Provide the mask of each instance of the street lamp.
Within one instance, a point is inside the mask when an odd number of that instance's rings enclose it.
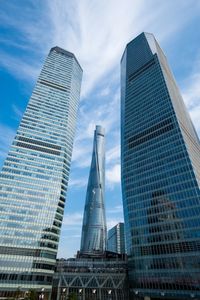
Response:
[[[44,299],[44,295],[45,296],[43,292],[44,292],[45,289],[43,288],[42,287],[41,292],[39,295],[39,300],[42,299]]]
[[[110,295],[112,294],[112,290],[109,290],[107,291],[109,296]],[[113,297],[109,297],[109,300],[113,299],[111,298]]]
[[[136,290],[134,291],[135,295],[138,295],[139,292]]]
[[[79,291],[79,299],[82,299],[82,289],[79,289],[78,293]]]
[[[92,299],[96,299],[96,289],[92,289]]]
[[[65,299],[65,293],[67,289],[66,288],[62,288],[61,293],[61,298],[62,300]]]

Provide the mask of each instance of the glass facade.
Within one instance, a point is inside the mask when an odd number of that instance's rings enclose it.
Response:
[[[158,298],[163,297],[181,298],[186,299],[200,297],[200,193],[199,189],[200,181],[200,151],[199,140],[189,116],[165,56],[152,34],[142,33],[127,45],[121,61],[121,119],[122,185],[125,225],[131,292],[139,297],[149,296]]]
[[[120,257],[120,255],[109,255],[109,257],[103,257],[74,258],[76,259],[71,258],[67,260],[58,260],[54,277],[53,286],[52,299],[62,300],[67,299],[71,299],[73,294],[75,299],[86,300],[129,300],[127,273],[127,262],[125,256]]]
[[[118,223],[118,224],[111,228],[108,232],[107,250],[113,252],[115,252],[121,254],[125,254],[125,245],[124,228],[124,223]]]
[[[104,129],[100,126],[96,126],[96,129],[94,133],[94,141],[91,166],[88,183],[83,222],[82,228],[81,249],[80,248],[81,253],[90,254],[100,254],[104,252],[106,248],[106,243],[107,233],[105,213],[104,197],[105,191],[105,133]]]
[[[46,297],[51,288],[62,221],[66,196],[75,128],[82,75],[82,69],[73,54],[58,47],[53,47],[47,57],[20,124],[13,142],[0,174],[0,285],[0,296],[8,296],[19,287],[23,291],[33,288],[39,291],[43,288]]]

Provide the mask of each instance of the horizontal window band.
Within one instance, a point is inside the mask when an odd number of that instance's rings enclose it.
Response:
[[[185,241],[185,242],[163,243],[165,244],[156,245],[142,246],[141,249],[141,255],[160,255],[176,253],[180,253],[197,252],[197,254],[200,250],[200,243],[197,241],[193,241],[189,242]],[[159,236],[162,238],[162,235]]]
[[[30,276],[30,274],[21,274],[20,270],[19,273],[11,273],[13,274],[7,273],[0,273],[0,281],[10,281],[14,283],[15,280],[17,283],[17,284],[22,281],[25,282],[40,282],[45,285],[46,284],[50,285],[52,281],[52,276],[36,274],[35,275],[33,270]],[[6,291],[6,295],[7,297],[9,292],[10,296],[16,296],[16,292],[10,291],[11,292]],[[5,296],[4,291],[0,291],[0,297],[3,296]]]
[[[18,140],[21,141],[26,142],[32,144],[41,146],[55,149],[57,150],[61,150],[61,147],[57,145],[52,144],[37,140],[24,137],[20,136],[19,135]]]
[[[17,146],[25,148],[32,150],[40,151],[43,152],[55,155],[60,155],[60,152],[58,151],[53,150],[45,148],[39,147],[34,145],[30,145],[25,143],[19,142],[17,142],[16,145]]]
[[[159,123],[136,135],[132,137],[128,140],[129,148],[130,149],[143,143],[168,131],[172,130],[174,127],[171,117]]]
[[[129,79],[129,83],[135,78],[149,68],[153,65],[155,64],[155,62],[154,58],[152,59],[147,63],[140,68],[129,76],[128,81]]]
[[[58,89],[62,91],[68,92],[70,90],[65,87],[61,85],[57,84],[54,83],[43,79],[41,80],[38,81],[38,82],[44,85]]]
[[[56,259],[56,253],[47,253],[46,251],[38,249],[19,248],[15,247],[6,247],[0,246],[0,254],[11,255],[27,256],[38,257],[43,257],[51,259]]]

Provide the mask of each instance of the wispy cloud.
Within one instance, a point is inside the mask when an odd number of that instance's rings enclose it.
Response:
[[[167,39],[184,28],[194,14],[198,14],[198,9],[194,9],[200,5],[195,1],[182,1],[178,0],[169,2],[136,0],[126,0],[125,2],[113,0],[107,1],[73,0],[65,1],[61,0],[33,1],[30,0],[28,5],[26,1],[22,11],[18,3],[10,2],[4,3],[4,8],[1,12],[1,16],[2,24],[8,24],[8,28],[13,30],[18,37],[18,41],[16,48],[23,48],[25,43],[35,56],[35,60],[31,65],[28,57],[10,56],[10,60],[15,64],[5,64],[5,58],[2,62],[10,71],[21,78],[26,76],[32,80],[34,75],[39,71],[40,67],[36,62],[39,57],[43,59],[44,53],[48,51],[51,46],[58,45],[74,52],[77,56],[84,70],[84,80],[82,94],[84,97],[98,84],[100,79],[111,81],[114,76],[113,70],[119,70],[119,61],[126,43],[137,34],[147,28],[156,34],[160,40]],[[6,45],[11,42],[4,36],[4,44]],[[13,18],[13,14],[18,16],[18,18]],[[17,64],[21,66],[23,68],[17,68]],[[181,13],[187,11],[187,14]]]
[[[118,162],[120,157],[120,143],[118,143],[118,144],[111,148],[107,151],[106,159],[107,163],[111,162],[116,161]]]
[[[118,205],[114,207],[107,210],[107,213],[110,214],[122,213],[123,211],[123,206],[122,205]]]
[[[0,157],[1,159],[6,157],[7,153],[8,153],[9,147],[16,133],[15,130],[14,130],[11,128],[2,124],[0,124]]]
[[[192,120],[193,121],[198,133],[200,134],[200,121],[199,123],[200,117],[200,58],[198,57],[194,63],[194,66],[190,74],[186,80],[185,79],[182,85],[183,85],[183,98],[186,105],[189,110]]]
[[[70,226],[79,226],[79,228],[82,223],[83,215],[83,213],[81,212],[74,212],[76,213],[66,214],[65,214],[63,222],[63,225],[65,225],[69,227]]]
[[[20,79],[27,80],[35,81],[37,77],[39,74],[39,69],[41,66],[41,65],[37,63],[34,60],[34,62],[30,59],[27,61],[25,61],[17,57],[11,56],[10,54],[3,52],[5,51],[0,51],[0,65],[5,68],[16,77]]]
[[[115,226],[116,225],[120,222],[123,222],[124,221],[122,217],[120,218],[108,218],[107,223],[107,228],[108,230]]]
[[[96,125],[100,125],[104,127],[106,132],[105,136],[106,144],[106,166],[110,166],[108,165],[119,160],[119,121],[120,117],[119,110],[120,112],[119,102],[119,89],[117,88],[112,94],[111,98],[107,94],[104,101],[102,101],[102,98],[97,96],[95,101],[98,101],[98,105],[95,103],[89,106],[87,102],[83,102],[81,105],[79,114],[77,130],[77,134],[75,140],[74,150],[73,155],[73,163],[76,168],[85,168],[90,166],[93,143],[94,130]]]
[[[86,177],[78,178],[72,178],[72,176],[70,176],[69,183],[70,186],[73,187],[79,188],[82,187],[86,186],[87,182],[87,178]]]
[[[79,117],[78,132],[75,144],[73,158],[76,167],[85,168],[90,165],[90,160],[91,146],[87,140],[92,139],[94,129],[96,124],[104,126],[109,137],[107,144],[108,157],[107,164],[109,168],[112,159],[117,161],[119,141],[115,137],[114,144],[109,145],[109,140],[113,140],[113,130],[119,130],[119,62],[126,43],[136,35],[147,28],[156,34],[160,41],[165,41],[174,36],[186,26],[189,21],[198,11],[196,1],[185,2],[178,0],[165,3],[157,0],[150,1],[138,0],[126,0],[125,2],[113,0],[108,1],[72,0],[67,1],[60,0],[31,1],[22,8],[16,3],[8,1],[1,12],[2,24],[6,24],[7,28],[15,34],[16,42],[10,40],[7,36],[2,37],[3,45],[8,48],[10,42],[15,50],[11,53],[2,50],[0,57],[0,64],[15,76],[19,78],[34,81],[39,73],[44,56],[48,53],[50,47],[57,45],[74,52],[83,67],[84,75],[82,90],[82,96],[85,100],[81,105]],[[115,147],[116,153],[110,150]],[[180,13],[187,11],[187,15]],[[20,15],[14,19],[13,15]],[[92,91],[94,96],[90,97]],[[178,12],[179,18],[176,17]]]
[[[118,183],[120,183],[121,179],[120,173],[121,175],[121,169],[120,164],[117,164],[115,165],[109,169],[107,169],[106,174],[106,179],[109,184]]]
[[[15,115],[15,119],[20,120],[22,118],[23,114],[23,112],[16,106],[18,105],[13,104],[12,107],[13,110]]]

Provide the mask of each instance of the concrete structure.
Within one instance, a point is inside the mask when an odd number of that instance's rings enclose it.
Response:
[[[77,299],[84,300],[129,300],[128,290],[127,269],[126,257],[107,252],[101,257],[93,257],[89,256],[84,258],[79,258],[64,260],[59,260],[57,264],[56,272],[54,276],[52,299],[55,300],[66,300],[72,294],[76,295]]]

